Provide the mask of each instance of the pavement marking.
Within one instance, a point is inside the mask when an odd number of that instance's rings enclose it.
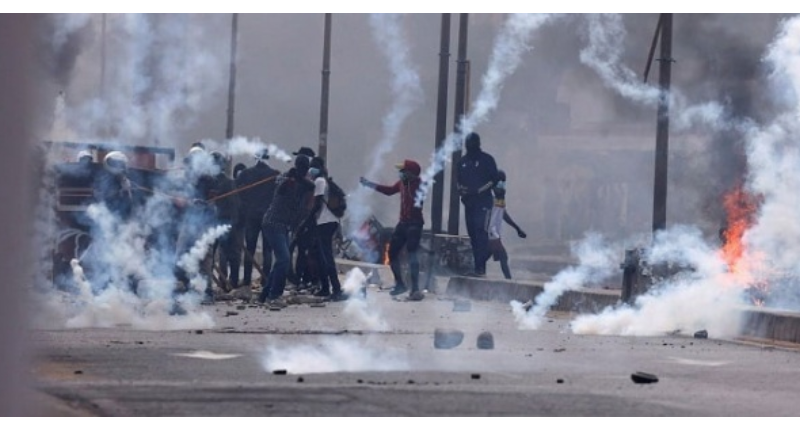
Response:
[[[193,351],[195,352],[179,353],[173,354],[174,356],[178,356],[194,358],[200,359],[219,360],[230,359],[237,358],[243,355],[237,354],[223,354],[215,353],[208,351]]]
[[[731,363],[731,361],[705,361],[692,359],[671,357],[669,359],[680,364],[689,365],[693,365],[714,367],[726,365]]]

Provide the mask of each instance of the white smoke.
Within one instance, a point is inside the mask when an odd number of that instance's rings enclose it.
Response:
[[[565,269],[554,276],[552,280],[544,285],[543,290],[535,299],[528,312],[520,302],[515,300],[511,302],[512,311],[519,329],[538,329],[544,321],[546,315],[564,293],[598,284],[602,282],[617,271],[620,260],[617,247],[608,245],[602,236],[595,233],[590,233],[579,243],[572,245],[573,255],[578,258],[579,264]]]
[[[623,305],[609,308],[599,314],[578,316],[571,324],[572,331],[577,334],[594,334],[638,336],[660,335],[673,332],[692,333],[704,329],[717,338],[737,335],[741,322],[740,310],[744,306],[742,282],[736,280],[734,275],[727,272],[727,267],[718,250],[707,243],[698,229],[686,226],[675,226],[658,234],[652,248],[645,257],[646,263],[652,266],[672,267],[672,274],[659,279],[654,275],[654,287],[645,294],[637,297],[634,305]]]
[[[342,283],[343,290],[348,295],[348,299],[344,309],[344,314],[354,321],[363,325],[369,330],[376,331],[386,331],[390,330],[390,326],[381,315],[380,310],[375,308],[362,293],[362,289],[365,289],[367,282],[367,277],[360,268],[355,267],[346,274]]]
[[[261,361],[263,369],[267,372],[282,370],[292,374],[343,372],[378,371],[397,371],[406,370],[410,368],[407,356],[403,350],[387,349],[386,345],[370,346],[365,343],[350,341],[335,337],[325,337],[312,344],[295,345],[286,347],[283,342],[278,341],[274,342],[270,341],[266,352],[263,356]]]
[[[271,158],[275,158],[286,163],[292,162],[293,157],[288,153],[275,144],[271,143],[265,143],[259,138],[248,139],[244,137],[238,136],[224,143],[222,150],[231,156],[247,156],[252,159],[256,154],[266,148]]]
[[[440,148],[432,154],[431,163],[422,173],[422,183],[416,195],[416,206],[421,206],[427,196],[435,177],[451,159],[453,152],[462,148],[463,142],[463,136],[471,132],[480,124],[486,121],[490,113],[496,108],[500,98],[500,93],[507,78],[515,72],[521,63],[523,54],[531,49],[530,40],[535,30],[559,16],[547,14],[512,14],[504,25],[495,41],[489,62],[488,68],[482,79],[481,90],[468,114],[462,120],[459,125],[459,131],[448,135]]]
[[[392,103],[389,110],[382,120],[382,130],[381,139],[377,141],[370,157],[370,166],[364,176],[372,181],[385,165],[385,156],[391,152],[397,143],[400,132],[407,119],[423,102],[423,92],[418,72],[411,63],[409,45],[401,23],[401,15],[391,14],[371,14],[369,21],[375,41],[380,49],[386,56],[391,77],[391,91]],[[357,237],[362,224],[371,216],[372,210],[369,200],[374,191],[360,185],[348,195],[348,227],[351,237]],[[367,255],[372,252],[362,252]]]

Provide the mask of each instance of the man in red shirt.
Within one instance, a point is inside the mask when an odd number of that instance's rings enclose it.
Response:
[[[395,166],[399,169],[399,180],[392,185],[381,185],[370,181],[363,177],[360,178],[360,183],[364,186],[375,190],[385,195],[389,196],[399,193],[401,197],[399,221],[395,227],[389,245],[389,256],[390,266],[396,283],[394,289],[389,293],[393,296],[397,296],[409,290],[403,279],[402,268],[399,259],[402,248],[406,249],[411,285],[411,291],[407,300],[418,301],[425,297],[419,289],[419,262],[417,254],[424,224],[422,205],[415,205],[415,195],[421,183],[421,166],[413,160],[406,160],[402,163]]]

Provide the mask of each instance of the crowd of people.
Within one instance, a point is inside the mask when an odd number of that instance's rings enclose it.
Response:
[[[340,217],[329,208],[331,181],[324,160],[307,146],[294,153],[294,164],[284,173],[268,165],[270,155],[266,149],[256,152],[252,166],[237,164],[229,177],[229,159],[220,152],[209,151],[200,143],[194,143],[183,160],[180,177],[167,179],[150,192],[161,190],[171,199],[170,212],[178,225],[165,226],[161,231],[154,231],[150,243],[168,246],[174,254],[175,293],[184,293],[193,289],[187,267],[181,261],[210,229],[220,226],[227,227],[199,260],[198,273],[205,282],[203,303],[212,303],[222,294],[279,308],[286,306],[284,295],[288,283],[294,292],[306,293],[332,302],[347,299],[340,282],[333,249],[333,240],[340,227]],[[465,138],[466,153],[457,164],[457,183],[474,260],[473,277],[486,276],[486,264],[491,257],[499,261],[505,278],[511,278],[507,254],[502,242],[502,223],[508,223],[523,239],[526,235],[510,216],[505,206],[507,178],[491,155],[482,150],[478,133],[470,133]],[[418,254],[424,225],[423,206],[414,201],[422,181],[419,162],[408,159],[397,165],[398,178],[394,183],[385,185],[360,177],[361,185],[387,196],[400,195],[399,217],[388,244],[388,261],[396,283],[389,295],[398,296],[408,292],[407,300],[418,301],[425,297],[420,287],[420,264]],[[102,177],[94,181],[95,201],[102,203],[121,220],[128,219],[142,203],[142,184],[131,178],[127,157],[118,150],[104,155]],[[92,156],[82,151],[77,162],[89,166],[92,162]],[[255,270],[260,276],[260,293],[253,292]],[[131,278],[131,290],[136,291],[135,278]],[[256,257],[260,240],[261,256]]]

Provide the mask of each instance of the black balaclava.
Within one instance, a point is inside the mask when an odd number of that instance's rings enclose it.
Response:
[[[304,177],[310,167],[310,160],[308,156],[299,153],[296,157],[294,164],[294,167],[297,171],[300,177]]]
[[[478,153],[481,151],[480,144],[480,137],[477,133],[473,132],[467,135],[465,139],[465,146],[467,155],[473,155]]]

